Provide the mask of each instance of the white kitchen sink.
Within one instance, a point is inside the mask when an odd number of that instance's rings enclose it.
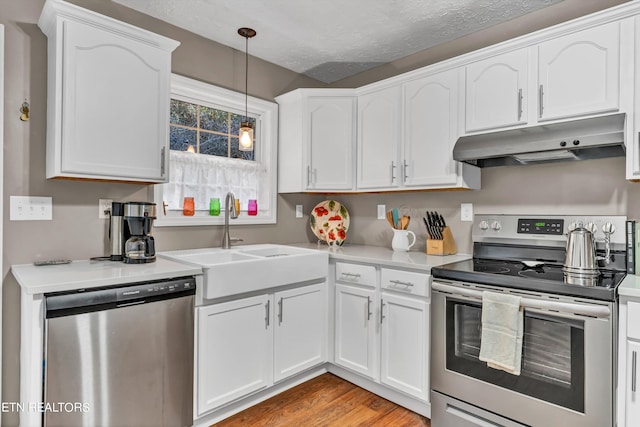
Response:
[[[204,283],[203,296],[206,300],[272,288],[285,285],[326,278],[328,273],[328,256],[326,252],[280,245],[264,244],[239,246],[230,249],[214,248],[206,248],[159,252],[158,256],[201,267],[204,272]]]

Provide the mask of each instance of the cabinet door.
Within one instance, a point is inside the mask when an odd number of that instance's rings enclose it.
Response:
[[[381,90],[377,92],[363,95],[358,98],[357,175],[357,189],[385,188],[397,187],[399,182],[398,151],[401,132],[401,90],[398,86]]]
[[[465,90],[466,98],[466,107],[465,128],[467,132],[517,125],[526,123],[527,114],[526,109],[527,87],[528,53],[527,49],[521,49],[470,64],[466,68],[466,86]]]
[[[546,42],[539,45],[539,120],[555,119],[617,110],[619,106],[619,87],[620,65],[619,53],[620,25],[618,21],[575,33]]]
[[[424,401],[428,401],[429,385],[429,304],[424,299],[410,298],[384,292],[382,296],[381,319],[381,382]]]
[[[458,115],[458,70],[453,70],[423,78],[404,84],[404,130],[403,163],[401,167],[401,180],[405,186],[429,187],[431,185],[454,185],[457,181],[457,166],[452,157],[453,147],[457,139]]]
[[[326,361],[327,343],[327,316],[326,283],[322,283],[280,292],[274,294],[275,315],[274,344],[274,363],[275,369],[274,380],[279,381],[283,379]]]
[[[309,97],[306,128],[308,133],[308,140],[306,157],[307,161],[307,190],[354,190],[355,113],[355,101],[354,97],[328,96],[326,97]]]
[[[640,366],[637,365],[640,363],[640,343],[633,341],[627,340],[627,352],[626,375],[629,380],[626,383],[626,388],[625,393],[626,397],[625,414],[626,426],[635,426],[640,425]]]
[[[271,385],[273,373],[272,354],[273,338],[271,326],[272,320],[271,297],[264,295],[198,308],[197,361],[198,368],[196,373],[198,414],[202,414],[219,406]]]
[[[340,284],[336,284],[335,317],[335,352],[334,363],[376,380],[378,368],[377,362],[376,329],[375,294],[374,290]]]
[[[157,181],[164,181],[168,140],[170,53],[116,33],[72,21],[64,21],[62,80],[61,84],[62,98],[62,124],[60,137],[55,139],[61,144],[61,174],[66,175]]]

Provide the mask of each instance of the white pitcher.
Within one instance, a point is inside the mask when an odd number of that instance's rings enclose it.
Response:
[[[392,241],[392,249],[395,251],[408,251],[415,244],[416,238],[415,234],[411,231],[407,230],[401,230],[393,229],[394,235]],[[409,244],[409,236],[412,236],[412,240]]]

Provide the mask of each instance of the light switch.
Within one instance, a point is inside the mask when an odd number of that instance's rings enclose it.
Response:
[[[386,205],[377,205],[377,219],[386,219]]]
[[[41,197],[19,196],[10,196],[10,220],[14,221],[29,220],[52,220],[52,197]]]
[[[295,214],[296,218],[303,218],[303,205],[296,205],[296,207]]]
[[[461,206],[461,221],[473,221],[473,204],[471,203],[462,203]]]

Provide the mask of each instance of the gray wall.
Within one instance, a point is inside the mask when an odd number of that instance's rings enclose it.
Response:
[[[46,38],[36,25],[44,0],[0,0],[0,23],[5,24],[5,96],[4,165],[3,318],[3,379],[2,401],[19,402],[19,352],[20,298],[19,289],[9,270],[11,264],[31,263],[35,259],[67,258],[80,259],[107,254],[106,221],[97,219],[97,204],[99,197],[119,200],[148,200],[147,187],[143,185],[52,180],[45,180]],[[390,246],[391,233],[385,221],[375,219],[376,204],[405,209],[414,218],[410,228],[420,235],[416,250],[424,249],[424,231],[419,220],[425,209],[440,211],[451,224],[461,252],[470,252],[470,225],[459,221],[460,202],[474,202],[475,212],[621,214],[640,219],[640,186],[624,181],[624,162],[621,158],[569,164],[497,168],[483,171],[483,189],[478,191],[421,192],[344,195],[283,195],[278,198],[278,223],[274,225],[233,227],[234,234],[249,243],[265,242],[288,243],[313,240],[306,219],[294,219],[294,205],[302,203],[307,214],[315,204],[328,197],[341,200],[353,215],[347,242]],[[79,5],[181,41],[181,46],[173,53],[173,71],[240,92],[244,90],[244,68],[243,54],[105,0],[73,0]],[[474,37],[466,37],[441,48],[424,52],[336,84],[354,87],[455,55],[507,38],[521,31],[522,19],[516,27],[501,26]],[[257,59],[251,59],[250,94],[267,99],[298,87],[322,87],[321,83]],[[220,227],[155,228],[158,250],[218,246],[222,235]],[[53,196],[53,221],[9,222],[9,199],[12,195]],[[564,0],[570,4],[581,2],[588,11],[621,2],[608,0]],[[556,13],[535,15],[534,26],[544,26],[545,19],[553,23],[573,17]],[[18,110],[25,98],[31,105],[31,121],[21,123]],[[2,414],[4,425],[16,425],[16,414]]]

